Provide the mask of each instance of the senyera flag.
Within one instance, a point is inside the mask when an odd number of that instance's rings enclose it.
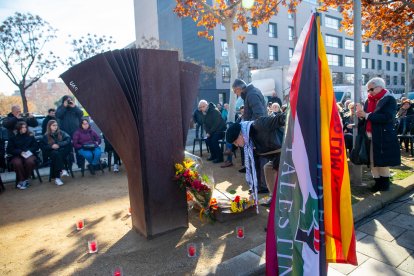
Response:
[[[290,105],[287,114],[284,144],[282,150],[278,178],[269,215],[266,245],[266,275],[326,275],[328,262],[357,264],[355,245],[355,237],[351,201],[350,182],[342,128],[333,92],[333,88],[320,27],[320,18],[317,13],[312,15],[303,30],[296,46],[289,71],[291,78]]]

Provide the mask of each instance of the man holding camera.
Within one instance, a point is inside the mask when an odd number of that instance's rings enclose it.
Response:
[[[56,113],[56,118],[58,119],[58,123],[61,130],[65,131],[67,133],[72,137],[74,132],[80,127],[80,123],[83,113],[81,109],[75,105],[73,98],[67,95],[62,97],[62,104],[57,108]]]
[[[27,123],[27,125],[31,127],[35,127],[38,126],[38,122],[33,115],[34,114],[28,113],[23,114],[19,105],[16,105],[12,106],[11,111],[4,120],[3,122],[3,126],[8,130],[8,136],[9,138],[13,136],[14,135],[14,131],[16,126],[19,121],[23,121]]]

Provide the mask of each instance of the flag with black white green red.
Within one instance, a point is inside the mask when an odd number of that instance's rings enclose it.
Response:
[[[269,215],[266,245],[266,275],[327,275],[327,262],[357,264],[349,176],[342,128],[333,92],[333,88],[322,35],[320,29],[320,16],[314,13],[304,27],[295,49],[289,71],[291,75],[290,104],[287,113],[284,142],[282,150],[277,182]]]

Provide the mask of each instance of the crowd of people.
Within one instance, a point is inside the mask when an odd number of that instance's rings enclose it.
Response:
[[[59,186],[64,184],[62,177],[70,175],[66,169],[68,164],[71,167],[76,158],[77,165],[82,169],[85,164],[85,159],[88,163],[87,167],[92,175],[97,170],[102,170],[103,163],[101,161],[101,138],[96,131],[92,129],[88,119],[83,116],[83,111],[75,104],[74,99],[70,96],[64,96],[59,106],[56,110],[52,108],[48,110],[48,114],[44,119],[42,123],[42,135],[41,139],[36,140],[34,134],[30,131],[28,127],[37,127],[38,123],[32,113],[23,114],[19,105],[11,107],[11,111],[3,121],[3,127],[7,129],[7,137],[2,136],[0,140],[1,156],[5,157],[2,161],[1,167],[8,167],[16,172],[16,188],[23,190],[29,188],[29,180],[34,169],[42,163],[50,166],[50,177],[54,180],[55,184]],[[120,161],[118,156],[115,152],[114,172],[118,172]],[[106,139],[106,150],[114,151],[112,147]],[[0,193],[4,190],[3,185],[0,185]],[[41,151],[42,161],[39,156]],[[5,144],[7,139],[7,147]]]

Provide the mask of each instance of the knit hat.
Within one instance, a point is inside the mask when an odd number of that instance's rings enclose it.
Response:
[[[226,132],[226,142],[231,144],[237,139],[240,134],[241,130],[241,127],[240,123],[234,123],[230,125]]]

